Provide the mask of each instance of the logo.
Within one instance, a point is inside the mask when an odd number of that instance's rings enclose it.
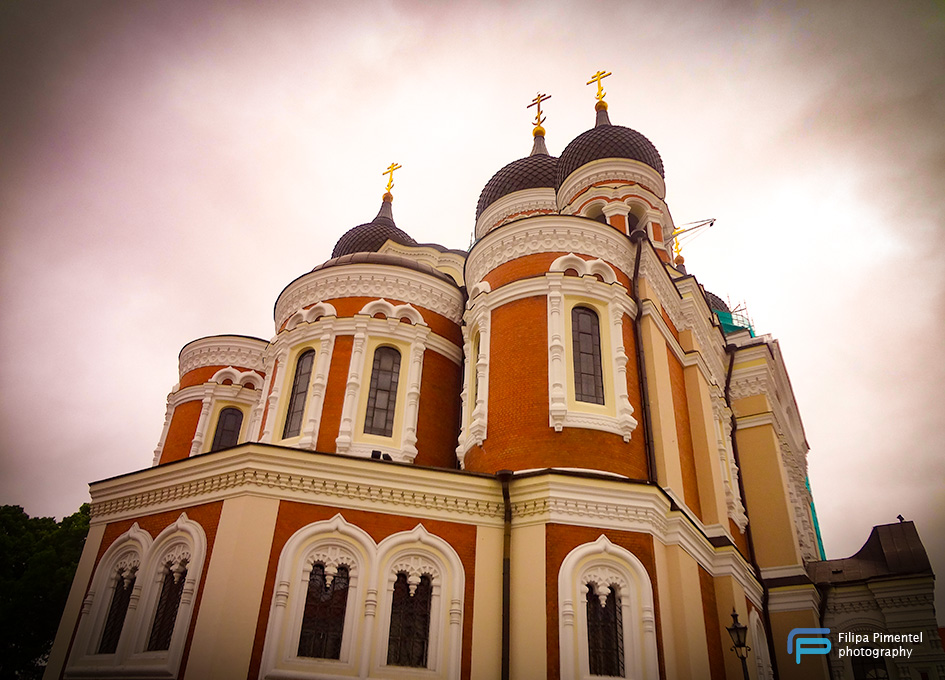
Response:
[[[795,628],[790,633],[787,640],[787,650],[788,654],[795,654],[796,663],[800,664],[802,655],[806,654],[810,655],[817,654],[826,655],[832,650],[832,644],[829,638],[824,636],[829,635],[831,629],[827,628]],[[800,637],[803,635],[816,635],[822,637]]]

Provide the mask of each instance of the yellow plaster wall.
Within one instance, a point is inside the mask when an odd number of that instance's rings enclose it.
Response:
[[[800,565],[802,561],[797,540],[785,474],[781,461],[779,441],[773,427],[769,424],[746,428],[739,425],[736,436],[745,495],[744,499],[749,517],[763,517],[765,521],[751,524],[757,562],[761,568]]]
[[[503,528],[477,527],[477,537],[475,571],[476,585],[474,596],[474,612],[471,659],[471,680],[493,680],[501,676],[502,610]]]
[[[654,545],[656,561],[666,677],[675,680],[711,680],[698,563],[680,546],[665,546],[657,540]]]
[[[91,577],[96,558],[105,532],[106,523],[91,525],[84,546],[56,635],[43,678],[47,680],[51,680],[59,678],[67,657],[68,648],[77,624],[82,605]]]
[[[544,680],[546,676],[547,656],[545,566],[546,559],[545,546],[545,528],[543,524],[525,527],[513,527],[511,538],[511,576],[510,591],[511,619],[510,642],[510,675],[513,680]]]
[[[240,496],[225,500],[210,560],[184,680],[226,680],[247,676],[279,504],[278,499]]]
[[[654,446],[658,482],[662,487],[672,489],[679,499],[683,499],[683,487],[681,466],[675,420],[675,415],[666,342],[655,321],[649,315],[642,318],[642,338],[648,384],[648,393],[651,409]]]
[[[731,648],[731,639],[726,629],[732,625],[731,613],[734,609],[738,616],[739,622],[744,625],[748,624],[749,616],[746,601],[745,591],[735,578],[731,576],[720,576],[713,579],[716,596],[717,612],[723,644],[723,655],[726,672],[726,678],[743,678],[741,663]],[[751,680],[757,680],[756,664],[753,650],[747,658]],[[749,646],[754,648],[756,643],[749,640]]]
[[[697,365],[684,368],[684,375],[700,504],[702,512],[702,519],[705,524],[722,524],[727,527],[727,510],[722,482],[722,475],[715,429],[715,422],[708,385]]]

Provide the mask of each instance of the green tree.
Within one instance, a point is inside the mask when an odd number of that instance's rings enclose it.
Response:
[[[30,518],[20,506],[0,506],[0,641],[0,678],[15,678],[19,680],[30,680],[41,677],[62,614],[88,530],[90,515],[88,504],[83,504],[77,512],[59,522],[47,517]]]

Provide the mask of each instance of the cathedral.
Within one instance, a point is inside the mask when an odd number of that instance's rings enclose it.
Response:
[[[137,678],[201,680],[346,678],[502,680],[617,678],[663,680],[899,678],[945,680],[945,654],[936,642],[932,570],[911,521],[877,527],[858,555],[825,561],[807,476],[807,441],[779,345],[701,287],[674,249],[679,235],[666,201],[663,158],[644,134],[611,122],[599,72],[593,126],[573,139],[557,158],[547,151],[539,94],[531,154],[503,167],[485,184],[476,207],[475,239],[466,251],[416,241],[396,224],[391,193],[395,163],[376,218],[341,235],[329,260],[289,282],[275,301],[272,339],[223,334],[194,340],[180,351],[178,381],[168,396],[164,427],[150,467],[91,484],[92,524],[46,671],[46,679]],[[908,658],[844,654],[837,633],[917,635]],[[810,653],[795,629],[834,631],[826,653]]]

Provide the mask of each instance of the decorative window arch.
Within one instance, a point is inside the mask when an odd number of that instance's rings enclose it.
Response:
[[[286,414],[283,432],[283,440],[300,435],[305,408],[306,398],[314,364],[315,354],[315,349],[307,349],[298,356]]]
[[[611,658],[619,666],[621,653],[626,678],[657,680],[659,676],[652,583],[645,568],[638,558],[624,548],[614,544],[603,534],[596,541],[576,547],[563,559],[558,578],[559,631],[561,680],[587,680],[599,676],[591,673],[606,672],[612,667],[606,662],[602,665],[601,658]],[[589,629],[588,610],[599,605],[604,610],[609,606],[619,607],[619,613],[611,625],[597,625],[592,621]],[[589,647],[596,647],[597,661],[591,662]],[[609,641],[599,638],[609,630],[616,639]]]
[[[237,445],[239,441],[240,432],[243,421],[243,413],[240,409],[233,407],[226,407],[219,413],[216,429],[210,451],[212,452]]]
[[[561,256],[552,262],[549,271],[554,272],[565,272],[570,269],[575,270],[579,276],[599,276],[604,283],[610,284],[616,282],[616,274],[612,267],[600,258],[592,260],[586,260],[572,253]]]
[[[394,591],[398,578],[406,582],[409,597],[423,596],[423,589],[429,587],[429,628],[426,667],[422,677],[459,679],[461,666],[462,620],[465,579],[462,562],[451,546],[419,525],[411,531],[393,534],[376,545],[367,533],[338,514],[330,520],[316,522],[300,529],[286,542],[279,559],[260,672],[260,680],[289,677],[373,677],[388,674],[408,677],[409,671],[396,663],[388,663]],[[306,595],[312,573],[319,565],[325,574],[347,568],[349,581],[341,642],[337,659],[307,657],[298,653],[304,624]]]
[[[462,620],[464,605],[465,575],[461,560],[455,551],[446,541],[430,533],[420,524],[411,531],[397,533],[385,539],[378,545],[377,590],[380,600],[380,611],[372,670],[407,665],[403,656],[397,656],[398,662],[390,664],[392,645],[398,635],[392,629],[392,614],[396,614],[395,599],[398,595],[398,584],[406,580],[409,597],[429,597],[428,632],[424,667],[432,673],[423,675],[438,678],[459,678],[462,646]],[[411,640],[416,644],[417,638]]]
[[[135,524],[112,544],[100,560],[80,617],[75,644],[64,677],[158,676],[171,678],[177,674],[193,612],[194,599],[206,556],[206,536],[201,526],[182,513],[176,522],[167,527],[152,541],[150,535]],[[115,650],[110,652],[111,641],[100,654],[119,578],[131,580],[132,576],[133,581],[123,622],[114,644]],[[166,591],[163,587],[168,580],[172,584]],[[117,625],[117,613],[112,625]]]
[[[749,629],[751,634],[751,645],[754,652],[754,656],[758,680],[773,680],[773,671],[768,652],[767,636],[761,618],[756,610],[752,608],[748,618]]]
[[[271,606],[260,678],[280,676],[280,672],[307,673],[356,672],[362,662],[355,641],[363,635],[362,628],[367,620],[366,606],[365,579],[372,573],[376,548],[370,536],[360,528],[349,523],[338,513],[331,520],[316,522],[300,529],[288,540],[282,551],[277,569],[275,594]],[[309,657],[300,648],[307,624],[305,606],[313,571],[318,572],[317,566],[322,566],[322,574],[332,574],[334,579],[341,570],[347,571],[347,590],[340,644],[336,658]]]
[[[293,330],[302,323],[313,323],[323,317],[337,317],[336,309],[329,303],[319,302],[314,305],[306,309],[301,309],[290,317],[285,324],[285,330],[289,331]]]
[[[238,371],[235,367],[230,366],[219,370],[214,374],[208,382],[216,383],[222,385],[228,380],[233,384],[258,390],[262,387],[263,379],[259,374],[252,370]]]
[[[372,317],[380,315],[389,319],[406,319],[412,324],[424,324],[425,322],[419,311],[409,304],[403,304],[396,306],[384,299],[378,299],[366,304],[359,313],[365,315]]]

